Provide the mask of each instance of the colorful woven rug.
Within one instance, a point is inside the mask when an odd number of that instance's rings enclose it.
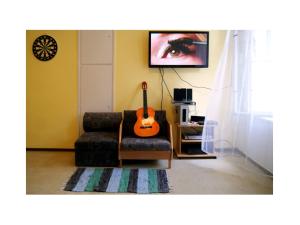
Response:
[[[71,177],[67,183],[64,189],[65,191],[82,192],[110,192],[114,193],[118,192],[145,193],[168,193],[169,191],[168,181],[166,171],[161,169],[147,169],[111,168],[78,168]]]

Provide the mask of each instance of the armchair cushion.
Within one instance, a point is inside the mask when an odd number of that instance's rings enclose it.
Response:
[[[127,138],[123,138],[121,144],[121,148],[125,150],[137,150],[135,151],[142,150],[149,150],[166,151],[171,150],[171,146],[170,141],[165,138],[141,138],[129,137],[125,137]]]

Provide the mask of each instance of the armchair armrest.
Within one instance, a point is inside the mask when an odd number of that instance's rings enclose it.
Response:
[[[171,147],[172,152],[173,150],[173,138],[172,131],[172,127],[171,122],[170,124],[168,120],[167,122],[168,130],[168,138],[170,141]]]

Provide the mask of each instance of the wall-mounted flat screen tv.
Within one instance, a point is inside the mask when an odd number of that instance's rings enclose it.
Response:
[[[188,67],[192,68],[197,67],[204,68],[208,68],[209,37],[209,32],[203,31],[149,31],[149,67]]]

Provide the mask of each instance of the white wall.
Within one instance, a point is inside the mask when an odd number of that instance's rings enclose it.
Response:
[[[249,119],[249,115],[245,115],[238,118],[240,119],[239,124],[236,143],[239,150],[240,150],[250,158],[258,164],[273,174],[273,121],[270,117],[262,116],[253,116],[251,121]],[[244,134],[248,134],[247,136]]]

